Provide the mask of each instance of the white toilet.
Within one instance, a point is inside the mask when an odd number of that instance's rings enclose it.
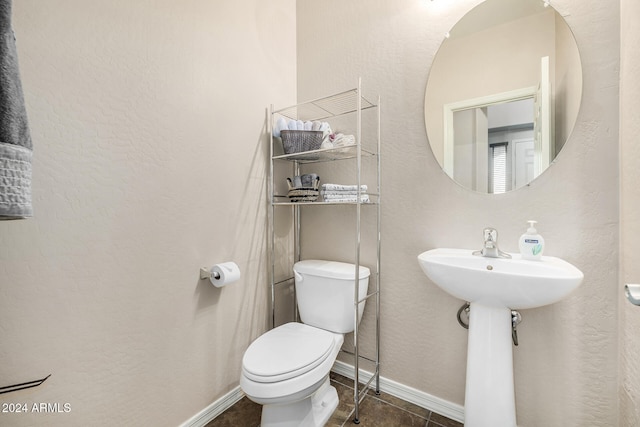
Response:
[[[329,373],[343,342],[344,334],[354,331],[354,301],[355,265],[333,261],[305,260],[294,264],[296,294],[300,317],[303,323],[288,323],[268,331],[253,342],[246,351],[243,358],[240,385],[247,396],[253,401],[263,405],[261,427],[316,427],[324,426],[338,405],[338,397],[335,388],[329,384]],[[359,266],[359,295],[361,299],[368,293],[369,268]],[[365,303],[361,302],[358,308],[358,323],[361,318]]]

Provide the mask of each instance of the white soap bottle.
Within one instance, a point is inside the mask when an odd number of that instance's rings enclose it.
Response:
[[[540,260],[544,249],[544,241],[543,236],[539,235],[535,227],[536,221],[528,220],[529,226],[525,234],[521,235],[519,242],[519,248],[523,259],[532,260]]]

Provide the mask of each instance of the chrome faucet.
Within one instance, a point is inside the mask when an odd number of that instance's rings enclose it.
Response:
[[[500,250],[497,245],[497,239],[498,233],[496,229],[490,228],[486,228],[483,230],[484,240],[484,244],[482,249],[477,251],[473,251],[473,255],[496,258],[511,258],[511,255]]]

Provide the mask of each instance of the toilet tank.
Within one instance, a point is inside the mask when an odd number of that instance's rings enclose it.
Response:
[[[354,307],[355,275],[356,269],[354,264],[333,261],[315,260],[304,260],[294,264],[295,285],[297,302],[301,320],[305,324],[338,333],[347,333],[354,331]],[[367,295],[370,272],[367,267],[359,266],[359,300]],[[360,321],[365,305],[364,301],[358,305],[358,322]]]

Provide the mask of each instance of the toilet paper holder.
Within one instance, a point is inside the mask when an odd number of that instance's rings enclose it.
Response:
[[[202,267],[200,270],[200,279],[203,280],[208,279],[212,285],[218,288],[226,286],[239,280],[241,276],[241,272],[240,269],[236,263],[232,261],[227,261],[219,264],[215,264],[209,269]]]
[[[220,274],[217,272],[213,272],[213,273],[208,269],[204,267],[200,267],[200,278],[201,280],[205,280],[210,279],[213,275],[213,278],[218,279],[220,279]]]

